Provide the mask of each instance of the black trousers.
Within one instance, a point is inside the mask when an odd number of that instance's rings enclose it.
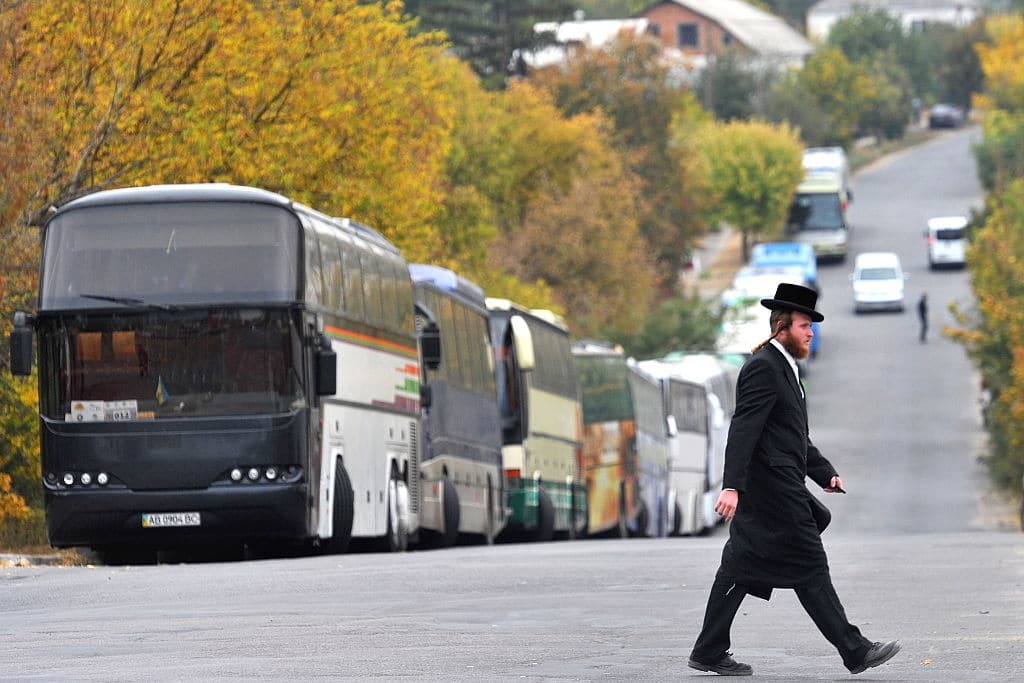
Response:
[[[864,637],[856,626],[850,624],[833,586],[827,570],[806,585],[794,589],[802,606],[825,637],[838,651],[846,667],[850,669],[862,663],[872,643]],[[717,662],[730,649],[730,630],[735,616],[746,594],[742,588],[736,585],[734,577],[722,566],[716,574],[707,605],[702,629],[690,657],[707,664]]]

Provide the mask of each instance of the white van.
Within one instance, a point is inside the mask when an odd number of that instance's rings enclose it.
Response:
[[[827,259],[844,261],[847,251],[848,225],[846,219],[847,194],[841,181],[837,175],[814,176],[809,174],[798,187],[791,203],[787,220],[786,231],[791,241],[811,245],[819,262]]]
[[[968,221],[964,216],[947,216],[928,219],[925,234],[927,241],[927,251],[929,267],[935,269],[943,266],[964,267],[966,258],[966,241],[965,234]]]
[[[856,313],[871,310],[889,310],[904,311],[904,294],[906,275],[903,271],[898,255],[892,252],[867,252],[856,255],[854,271],[850,276],[853,287],[854,309]]]

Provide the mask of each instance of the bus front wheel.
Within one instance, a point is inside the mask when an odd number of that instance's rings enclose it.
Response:
[[[542,542],[546,542],[552,540],[554,533],[554,507],[551,499],[548,493],[541,487],[538,492],[538,519],[537,526],[535,530],[534,540]]]
[[[347,551],[351,538],[354,510],[354,494],[348,474],[340,459],[336,464],[333,490],[334,500],[332,516],[333,520],[333,534],[331,538],[323,541],[321,546],[327,553],[341,554]]]
[[[389,481],[388,492],[388,510],[386,542],[388,552],[403,552],[407,550],[408,544],[408,492],[405,482],[395,476]]]

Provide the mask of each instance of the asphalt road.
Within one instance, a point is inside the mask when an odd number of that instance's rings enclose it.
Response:
[[[702,538],[604,540],[470,547],[398,555],[372,554],[140,567],[14,567],[0,571],[0,680],[337,680],[486,681],[675,680],[703,675],[685,668],[727,529]],[[961,348],[939,335],[940,326],[953,323],[944,304],[971,305],[966,272],[928,273],[922,233],[925,218],[981,204],[969,153],[971,131],[958,131],[864,170],[855,180],[853,251],[884,249],[900,253],[909,272],[908,301],[926,289],[932,302],[932,338],[922,346],[915,313],[853,315],[847,264],[822,267],[823,346],[807,380],[812,439],[841,472],[849,495],[826,495],[835,517],[825,536],[835,583],[852,621],[872,640],[902,639],[904,650],[887,665],[860,675],[857,680],[971,681],[1024,680],[1024,533],[999,528],[1006,509],[988,505],[986,479],[977,459],[985,442],[977,408],[978,382]],[[790,591],[778,591],[770,602],[745,601],[733,630],[734,652],[762,678],[785,681],[849,679],[834,651],[815,629]]]

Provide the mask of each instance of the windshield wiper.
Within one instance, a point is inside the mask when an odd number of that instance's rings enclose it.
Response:
[[[105,295],[86,293],[79,293],[78,296],[84,298],[110,302],[117,303],[126,306],[143,307],[143,308],[163,310],[165,311],[176,310],[176,307],[170,305],[147,302],[142,299],[131,297]]]

